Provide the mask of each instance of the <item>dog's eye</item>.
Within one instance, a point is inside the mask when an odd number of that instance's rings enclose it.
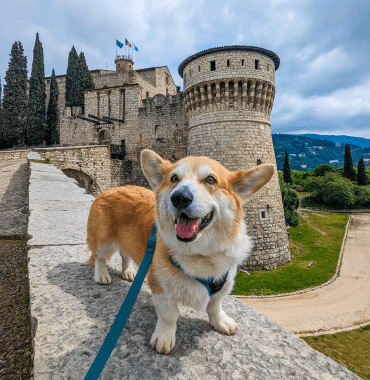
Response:
[[[209,176],[206,178],[206,182],[209,184],[215,184],[217,182],[215,178],[213,176]]]
[[[170,180],[171,180],[172,183],[174,183],[178,181],[179,180],[176,174],[175,174],[173,175],[172,175]]]

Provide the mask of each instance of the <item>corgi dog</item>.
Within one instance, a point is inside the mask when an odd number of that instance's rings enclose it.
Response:
[[[141,168],[153,191],[141,187],[129,185],[108,190],[95,199],[90,210],[87,227],[87,244],[92,253],[87,263],[95,265],[95,281],[100,284],[108,284],[112,281],[105,264],[117,249],[122,257],[122,278],[132,282],[136,273],[132,261],[139,267],[155,222],[157,226],[157,245],[147,275],[147,279],[158,318],[157,324],[150,341],[151,347],[160,353],[167,354],[172,350],[175,344],[176,323],[179,315],[178,303],[208,312],[210,326],[228,335],[236,333],[238,324],[222,310],[222,299],[231,292],[238,266],[249,257],[253,245],[244,222],[243,204],[270,180],[275,170],[273,164],[264,164],[249,170],[230,171],[215,160],[204,157],[186,157],[173,164],[163,159],[152,150],[143,150],[141,154]]]

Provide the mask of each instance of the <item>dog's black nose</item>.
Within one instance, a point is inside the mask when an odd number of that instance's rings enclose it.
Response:
[[[171,201],[173,205],[176,209],[180,211],[185,208],[190,204],[191,204],[193,200],[193,196],[190,190],[187,186],[184,186],[174,192],[171,197]]]

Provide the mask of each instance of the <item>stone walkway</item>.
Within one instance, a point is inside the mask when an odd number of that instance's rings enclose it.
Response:
[[[21,160],[19,161],[1,161],[0,166],[0,238],[19,238],[27,236],[28,208],[28,183],[27,160]]]
[[[342,264],[338,278],[327,286],[302,294],[273,298],[240,299],[261,312],[269,318],[288,330],[299,334],[299,336],[316,335],[346,331],[357,328],[359,324],[370,324],[370,318],[370,214],[353,214],[344,250]]]
[[[32,236],[28,242],[30,297],[34,353],[34,380],[65,379],[82,379],[87,371],[103,341],[131,285],[122,279],[120,273],[120,260],[118,252],[108,264],[113,283],[106,286],[96,284],[93,279],[94,268],[82,264],[90,256],[85,247],[87,217],[93,197],[77,186],[76,182],[51,165],[31,163],[29,194],[30,219],[28,233]],[[228,336],[211,328],[205,313],[180,306],[181,314],[177,325],[176,346],[169,355],[162,355],[151,349],[149,342],[157,321],[148,286],[144,283],[129,319],[101,375],[101,380],[124,379],[157,379],[176,380],[199,379],[207,380],[222,379],[293,379],[319,379],[324,380],[359,379],[358,377],[326,356],[314,350],[298,337],[270,320],[254,309],[230,296],[224,300],[224,308],[228,315],[237,321],[239,328],[235,335]]]

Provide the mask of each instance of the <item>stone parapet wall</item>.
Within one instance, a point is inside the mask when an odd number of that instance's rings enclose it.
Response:
[[[29,152],[29,150],[9,150],[7,151],[0,151],[0,162],[3,161],[10,161],[17,160],[26,159]]]
[[[36,149],[40,156],[44,159],[48,158],[55,167],[62,170],[69,176],[74,178],[78,181],[79,185],[95,196],[99,195],[104,191],[113,187],[112,185],[111,166],[109,146],[76,146],[74,147],[46,148]]]

